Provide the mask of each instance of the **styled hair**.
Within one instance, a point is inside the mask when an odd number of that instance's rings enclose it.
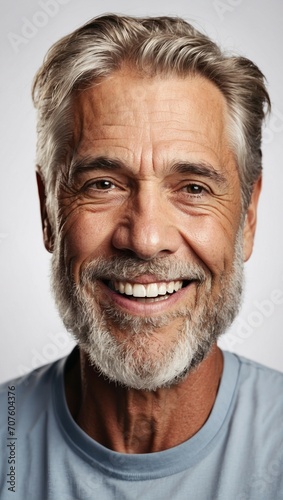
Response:
[[[270,100],[265,85],[264,76],[257,66],[247,58],[223,53],[215,43],[184,20],[177,17],[157,17],[139,18],[111,14],[97,17],[57,42],[48,51],[42,66],[36,74],[33,86],[33,102],[38,111],[38,125],[37,162],[46,185],[47,205],[51,218],[56,178],[60,170],[70,164],[74,147],[72,143],[73,129],[73,99],[77,92],[91,86],[109,76],[124,65],[128,64],[143,76],[168,75],[187,76],[201,75],[214,83],[226,98],[229,116],[228,125],[228,134],[237,163],[241,185],[243,211],[247,209],[254,184],[261,174],[262,167],[261,154],[261,128],[266,112],[270,110]]]

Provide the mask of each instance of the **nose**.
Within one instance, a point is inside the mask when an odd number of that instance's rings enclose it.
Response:
[[[159,193],[151,189],[143,189],[138,195],[134,196],[124,209],[121,219],[117,222],[112,238],[112,244],[116,249],[133,253],[137,257],[143,260],[150,260],[157,256],[173,254],[179,249],[182,239],[174,219],[174,210],[168,199],[163,199]]]

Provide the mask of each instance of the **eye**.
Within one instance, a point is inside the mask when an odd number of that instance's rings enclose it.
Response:
[[[105,179],[100,179],[100,180],[89,182],[86,187],[92,189],[100,191],[105,191],[113,189],[117,186],[110,181]]]
[[[183,190],[189,194],[195,195],[199,195],[204,193],[205,189],[202,185],[197,184],[192,183],[185,186],[184,186]]]

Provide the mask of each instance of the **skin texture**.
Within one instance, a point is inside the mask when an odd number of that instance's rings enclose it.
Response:
[[[69,169],[58,177],[57,188],[59,209],[57,234],[51,226],[45,206],[44,185],[38,175],[45,246],[51,252],[54,239],[61,237],[64,262],[78,284],[81,269],[92,259],[101,255],[108,257],[126,254],[147,261],[157,257],[170,257],[200,264],[210,272],[213,278],[212,299],[217,296],[221,276],[232,271],[235,241],[241,218],[240,181],[234,156],[226,133],[227,109],[224,97],[212,83],[200,77],[141,78],[128,68],[124,68],[99,84],[79,94],[75,102],[75,156]],[[89,363],[84,351],[66,375],[66,392],[69,408],[75,420],[89,435],[105,446],[120,452],[141,453],[164,450],[180,443],[191,437],[203,426],[213,407],[222,372],[222,353],[215,345],[208,357],[179,384],[150,392],[119,387],[101,377]],[[175,311],[185,305],[194,307],[196,292],[194,283],[185,288],[166,301],[144,304],[113,294],[102,282],[95,299],[102,307],[110,303],[129,314],[143,316],[156,316]],[[252,251],[256,221],[256,210],[260,187],[260,179],[255,186],[245,221],[243,246],[244,260],[248,259]],[[176,338],[180,321],[177,317],[167,326],[159,328],[149,344],[150,354],[158,356],[160,344],[164,349]],[[110,332],[120,341],[126,340],[127,333],[114,325]],[[153,282],[152,277],[145,275],[138,278],[139,283]],[[105,158],[116,164],[115,168],[109,168]],[[104,159],[99,166],[92,161],[98,158]]]

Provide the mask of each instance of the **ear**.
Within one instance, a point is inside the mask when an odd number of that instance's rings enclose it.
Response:
[[[257,218],[257,209],[260,192],[261,192],[262,178],[260,177],[254,185],[249,206],[247,210],[245,218],[243,238],[244,238],[244,259],[245,263],[250,257],[253,249]]]
[[[54,241],[54,236],[52,227],[49,218],[47,210],[46,203],[45,185],[39,166],[36,169],[36,175],[40,205],[43,236],[43,238],[45,247],[48,251],[52,253],[53,249]]]

